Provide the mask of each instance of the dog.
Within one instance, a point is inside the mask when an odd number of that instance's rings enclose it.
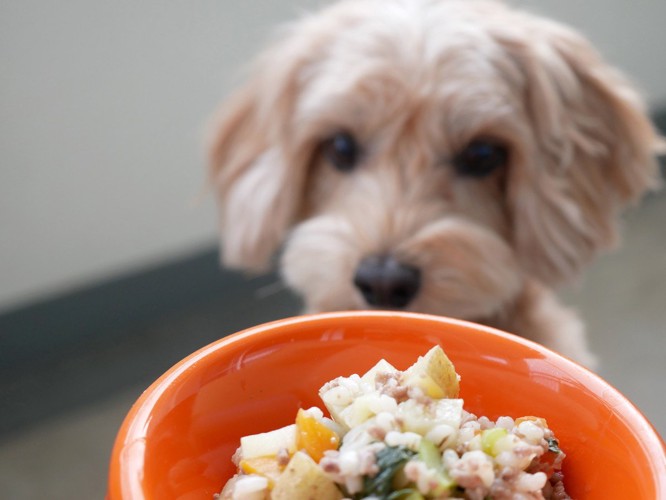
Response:
[[[564,25],[492,0],[343,0],[290,24],[253,65],[248,80],[222,106],[213,124],[209,152],[209,175],[218,203],[224,265],[262,273],[276,263],[286,284],[304,298],[306,312],[369,309],[394,309],[448,316],[479,322],[531,339],[592,368],[597,365],[577,313],[560,303],[553,289],[576,278],[596,254],[617,244],[617,222],[621,210],[657,184],[658,166],[655,153],[660,141],[637,91],[621,73],[607,64],[586,39]]]

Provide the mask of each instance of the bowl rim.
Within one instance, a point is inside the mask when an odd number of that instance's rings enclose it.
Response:
[[[198,349],[174,364],[146,388],[133,404],[123,420],[115,439],[111,453],[109,468],[107,498],[143,498],[142,476],[138,470],[139,466],[144,460],[145,445],[152,408],[173,389],[173,382],[203,359],[228,346],[241,343],[258,335],[280,335],[285,329],[304,324],[310,325],[331,320],[349,320],[353,318],[382,319],[400,318],[442,325],[452,325],[502,338],[518,344],[559,363],[561,368],[597,394],[607,394],[612,397],[622,419],[626,424],[639,425],[636,434],[647,455],[662,463],[653,463],[656,491],[666,498],[666,443],[653,425],[632,401],[602,377],[570,359],[531,340],[492,327],[454,318],[413,312],[360,310],[307,314],[279,319],[249,327],[234,333],[229,334]]]

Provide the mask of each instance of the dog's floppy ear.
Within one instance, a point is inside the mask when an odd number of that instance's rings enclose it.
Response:
[[[292,124],[294,107],[303,78],[301,73],[311,58],[312,47],[288,31],[252,65],[248,82],[228,98],[222,105],[212,127],[209,148],[209,180],[214,188],[219,210],[219,220],[222,242],[222,258],[225,265],[255,271],[263,271],[268,267],[271,256],[278,247],[297,216],[302,196],[302,186],[306,160],[303,154],[294,153]]]
[[[656,186],[658,175],[657,149],[663,144],[646,114],[642,101],[629,83],[614,69],[607,65],[585,39],[571,30],[551,21],[530,19],[516,35],[509,29],[496,35],[524,78],[521,86],[524,104],[531,128],[531,139],[517,157],[507,185],[516,249],[528,271],[550,285],[571,279],[600,250],[615,244],[618,213],[626,204],[636,201],[647,189]]]

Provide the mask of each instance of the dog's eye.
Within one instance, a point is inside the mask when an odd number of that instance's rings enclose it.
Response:
[[[499,142],[485,139],[476,139],[470,143],[454,157],[453,164],[458,174],[462,176],[475,177],[483,177],[504,166],[508,163],[509,156],[509,152],[507,147]]]
[[[352,135],[346,132],[340,132],[335,135],[323,143],[322,151],[324,158],[332,164],[338,171],[347,172],[353,170],[357,163],[360,155],[360,149],[356,141]]]

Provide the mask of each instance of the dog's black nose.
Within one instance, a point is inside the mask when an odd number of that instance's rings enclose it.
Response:
[[[372,306],[387,308],[402,308],[408,305],[418,292],[420,285],[420,269],[406,265],[389,256],[370,256],[363,259],[357,268],[354,279],[354,284],[361,292],[367,303]]]

